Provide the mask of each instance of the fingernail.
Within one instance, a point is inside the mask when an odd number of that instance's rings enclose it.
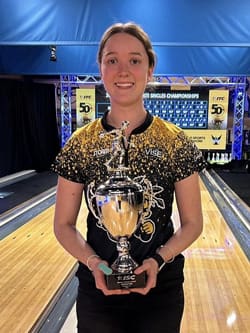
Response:
[[[112,270],[112,269],[103,263],[100,263],[98,266],[99,269],[106,275],[111,275],[113,271]]]

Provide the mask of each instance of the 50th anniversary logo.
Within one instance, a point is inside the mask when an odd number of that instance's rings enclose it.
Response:
[[[209,91],[209,97],[208,120],[208,129],[198,130],[184,130],[187,134],[196,145],[201,149],[208,149],[221,150],[225,150],[226,146],[227,131],[228,113],[228,108],[229,90],[224,90],[217,89]]]

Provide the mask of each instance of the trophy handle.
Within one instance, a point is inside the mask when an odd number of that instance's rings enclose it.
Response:
[[[117,246],[118,256],[114,263],[111,266],[113,270],[119,273],[133,273],[134,269],[139,266],[129,254],[130,244],[127,237],[123,236],[119,238],[117,242]]]

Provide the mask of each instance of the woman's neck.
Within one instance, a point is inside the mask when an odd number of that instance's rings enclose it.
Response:
[[[121,126],[122,121],[126,120],[129,121],[129,126],[127,130],[126,131],[128,135],[136,128],[143,124],[145,120],[147,115],[147,111],[143,108],[139,109],[141,110],[128,110],[130,111],[122,110],[120,111],[112,109],[108,112],[107,117],[107,123],[115,128],[120,128]]]

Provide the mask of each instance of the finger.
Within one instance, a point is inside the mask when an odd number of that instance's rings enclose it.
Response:
[[[140,294],[145,295],[149,292],[150,288],[133,288],[132,287],[131,292],[135,293],[139,293]]]
[[[105,290],[102,290],[103,292],[106,296],[113,295],[125,295],[130,294],[131,290],[127,289],[121,289],[113,290],[109,290],[105,288]]]

